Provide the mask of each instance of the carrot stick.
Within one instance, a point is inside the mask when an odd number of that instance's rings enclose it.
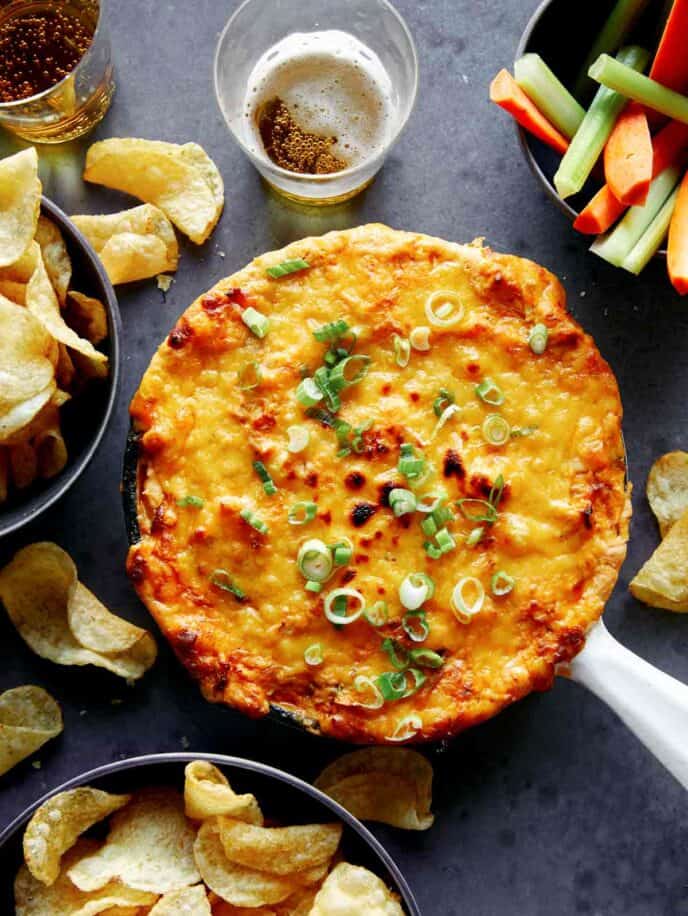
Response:
[[[669,276],[673,286],[680,295],[686,295],[688,291],[688,172],[681,183],[676,205],[670,224],[668,237],[667,262]]]
[[[558,152],[563,155],[568,148],[568,141],[546,118],[517,84],[511,75],[506,69],[502,69],[495,77],[490,86],[490,99],[514,117],[519,124]]]
[[[604,165],[606,182],[614,195],[622,204],[629,206],[644,204],[649,190],[653,166],[653,152],[652,141],[646,115],[642,106],[632,102],[621,114],[608,140],[604,150]]]
[[[688,87],[688,52],[687,48],[688,24],[688,0],[674,0],[650,71],[651,78],[678,92],[684,92]],[[662,117],[655,112],[647,111],[651,125],[661,123]]]
[[[606,231],[623,213],[626,208],[614,195],[608,185],[604,185],[581,212],[573,224],[575,229],[584,234],[599,234]],[[654,178],[670,166],[680,161],[688,148],[688,125],[672,121],[654,136],[652,140],[653,155],[652,178]]]

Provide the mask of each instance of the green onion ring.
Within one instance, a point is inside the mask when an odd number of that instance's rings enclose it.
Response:
[[[260,364],[255,361],[251,361],[242,367],[237,373],[238,381],[237,387],[241,390],[252,390],[258,387],[262,379],[262,374]]]
[[[323,656],[322,645],[319,643],[313,643],[306,648],[303,655],[306,664],[313,667],[321,665],[324,659]]]
[[[347,625],[353,623],[362,615],[365,608],[365,597],[358,591],[351,588],[338,588],[328,593],[325,599],[324,606],[324,612],[327,619],[332,623],[338,625]],[[339,597],[343,597],[358,602],[359,608],[352,613],[345,616],[340,616],[335,613],[332,606],[334,601]]]
[[[531,350],[535,355],[541,355],[546,351],[549,336],[547,327],[542,323],[535,324],[529,333],[528,343]]]
[[[407,741],[414,737],[422,728],[422,719],[417,715],[413,714],[404,717],[398,722],[393,732],[387,736],[387,741],[398,742],[402,742]]]
[[[389,618],[389,613],[387,604],[384,600],[380,600],[364,610],[363,615],[364,619],[372,626],[377,628],[385,625]]]
[[[307,501],[299,501],[291,506],[288,513],[288,522],[292,525],[303,525],[308,523],[316,517],[317,511],[317,504]]]
[[[430,632],[430,627],[427,621],[427,616],[425,611],[419,609],[415,611],[408,611],[404,616],[402,620],[402,627],[409,638],[414,642],[423,642],[428,636]]]
[[[425,303],[425,313],[431,325],[438,327],[450,327],[457,323],[463,317],[464,307],[458,294],[452,291],[437,291],[429,296]]]
[[[464,577],[458,581],[452,592],[451,601],[451,606],[457,618],[461,623],[468,624],[472,619],[476,615],[481,611],[483,606],[485,595],[484,589],[481,582],[476,577]],[[471,588],[475,591],[476,596],[472,602],[467,601],[465,594],[467,588]]]
[[[431,346],[429,340],[430,328],[426,326],[417,326],[412,329],[409,336],[409,341],[412,348],[418,351],[429,351]]]
[[[405,576],[399,587],[399,598],[402,605],[407,611],[416,611],[427,601],[433,597],[435,588],[432,578],[423,572],[413,572]]]
[[[288,427],[286,431],[288,439],[287,450],[291,453],[298,453],[302,451],[308,446],[310,438],[310,432],[305,426],[297,425],[293,425]]]
[[[492,406],[500,406],[504,403],[505,397],[504,393],[499,387],[491,378],[487,377],[474,387],[475,394],[484,402]]]
[[[379,688],[372,678],[364,675],[357,675],[353,682],[355,690],[360,693],[367,691],[372,691],[374,697],[372,702],[359,702],[352,704],[361,708],[370,709],[380,709],[384,704],[384,698]]]
[[[334,563],[331,551],[323,541],[316,538],[306,540],[301,546],[297,556],[298,568],[306,580],[322,583],[328,579],[332,572]]]
[[[498,447],[505,444],[509,441],[511,434],[511,428],[507,420],[499,414],[489,414],[485,419],[482,425],[482,434],[487,443],[493,446]]]
[[[411,346],[408,340],[405,339],[394,333],[393,337],[393,341],[395,356],[395,361],[398,366],[403,368],[407,366],[409,362]]]
[[[491,578],[491,590],[493,595],[500,597],[508,594],[514,589],[516,579],[500,569]]]

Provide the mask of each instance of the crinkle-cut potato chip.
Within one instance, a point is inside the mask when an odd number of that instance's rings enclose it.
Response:
[[[92,144],[88,151],[83,176],[85,180],[123,191],[159,207],[179,229],[198,245],[208,238],[218,220],[224,203],[224,189],[222,179],[215,165],[200,146],[194,143],[178,144],[134,138],[112,138]]]
[[[70,878],[77,887],[85,891],[97,890],[116,878],[131,888],[162,894],[198,883],[201,878],[194,860],[193,848],[195,831],[184,815],[182,796],[172,789],[160,788],[141,791],[135,794],[129,805],[114,815],[110,823],[110,831],[104,844],[97,852],[84,858],[69,871]]]
[[[69,555],[55,544],[46,541],[24,547],[0,573],[0,597],[13,623],[24,640],[40,656],[62,665],[96,665],[128,679],[139,679],[154,662],[157,650],[153,636],[129,623],[130,631],[141,635],[128,650],[110,653],[95,651],[82,645],[72,631],[69,624],[70,604],[84,600],[84,592],[79,587],[76,569]],[[113,632],[122,633],[124,629],[117,624],[104,626],[103,638],[106,645],[112,645]],[[89,641],[93,641],[95,622],[90,618],[82,625]],[[97,615],[98,620],[104,620],[104,611],[99,609]],[[90,597],[85,607],[93,609]]]
[[[30,147],[0,161],[0,267],[12,264],[22,256],[34,237],[40,210],[41,183],[38,177],[38,159],[35,147]]]
[[[28,824],[23,837],[23,847],[25,862],[31,873],[36,879],[47,885],[53,884],[59,876],[62,856],[73,847],[80,836],[93,825],[121,808],[129,802],[131,795],[117,795],[89,787],[79,787],[53,796],[36,810]]]
[[[0,419],[12,409],[54,385],[55,363],[57,356],[53,340],[40,323],[27,309],[0,295]]]
[[[219,817],[217,823],[221,841],[225,854],[230,861],[248,867],[273,874],[285,876],[329,863],[338,848],[342,832],[342,825],[338,823],[299,825],[282,827],[265,827],[248,824],[226,817]]]
[[[224,773],[208,761],[198,760],[188,763],[185,769],[184,800],[186,816],[195,820],[204,820],[214,816],[227,815],[237,820],[262,826],[263,816],[255,796],[251,794],[238,795],[231,787]]]
[[[390,748],[379,747],[359,750],[343,755],[324,769],[314,784],[361,820],[379,821],[406,830],[425,830],[432,826],[435,817],[431,814],[433,769],[428,760],[418,752],[407,748]]]
[[[343,862],[336,866],[325,880],[315,899],[309,916],[363,916],[403,916],[403,911],[397,899],[378,876],[362,867]]]
[[[107,313],[105,307],[101,301],[74,290],[69,290],[66,311],[68,322],[79,334],[95,345],[103,341],[108,335],[108,326]]]
[[[0,279],[0,295],[8,299],[18,305],[25,306],[26,300],[26,283],[8,279]]]
[[[59,876],[53,884],[48,886],[33,877],[26,865],[22,865],[15,880],[15,916],[95,916],[95,914],[108,913],[115,907],[145,907],[155,903],[158,895],[133,889],[115,881],[110,882],[95,892],[84,893],[75,886],[68,877],[68,871],[84,857],[94,853],[100,845],[94,840],[82,838],[64,856]]]
[[[160,272],[176,270],[178,262],[178,245],[173,226],[162,211],[152,204],[145,204],[125,211],[106,215],[77,215],[72,217],[75,224],[91,243],[98,254],[113,285],[154,277]]]
[[[60,707],[51,695],[38,686],[26,685],[6,690],[0,694],[0,775],[4,774],[47,742],[61,733],[63,729],[63,722]]]
[[[210,821],[205,821],[200,828],[194,844],[194,855],[202,878],[208,888],[224,900],[236,906],[253,908],[277,903],[289,897],[298,887],[315,883],[325,875],[326,869],[320,868],[294,873],[287,877],[267,873],[231,862],[227,859],[221,842],[217,825]]]
[[[651,606],[677,612],[688,612],[688,511],[671,528],[665,538],[630,583],[630,590],[637,599]]]
[[[688,509],[688,453],[681,451],[675,451],[663,455],[655,461],[648,476],[646,491],[650,506],[657,519],[662,537],[665,537],[671,528]]]
[[[61,306],[64,306],[72,272],[71,260],[64,239],[60,230],[51,220],[40,214],[38,221],[35,238],[40,247],[47,274]]]
[[[205,887],[201,885],[196,885],[167,893],[158,901],[150,911],[148,916],[212,916],[212,914]]]

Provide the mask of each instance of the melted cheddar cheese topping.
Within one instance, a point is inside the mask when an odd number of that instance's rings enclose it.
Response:
[[[490,716],[515,699],[550,685],[556,664],[570,659],[583,645],[586,630],[603,611],[625,553],[629,512],[618,385],[592,341],[568,315],[559,281],[541,267],[521,259],[374,225],[304,240],[262,257],[197,300],[184,314],[152,360],[130,409],[140,437],[138,518],[142,539],[131,548],[127,567],[142,598],[207,697],[260,716],[274,706],[293,714],[311,729],[357,742],[385,742],[411,713],[422,723],[409,738],[440,739]],[[328,346],[315,340],[312,329],[342,317],[357,333],[355,352],[371,357],[367,376],[342,392],[338,416],[353,427],[364,426],[362,452],[339,457],[335,431],[307,414],[294,393],[302,377],[321,366]],[[409,486],[397,470],[401,443],[411,443],[434,475],[418,494],[445,488],[456,519],[447,525],[458,546],[437,560],[426,554],[419,512],[396,519],[387,502],[391,486]],[[381,644],[387,636],[407,648],[428,648],[442,656],[442,667],[422,669],[427,681],[413,695],[366,710],[353,681],[395,670]],[[353,542],[352,562],[336,570],[319,595],[307,591],[295,558],[306,538]],[[390,619],[378,629],[361,618],[346,627],[334,627],[324,616],[323,601],[330,590],[345,585],[361,592],[367,604],[386,600]],[[430,631],[424,643],[411,643],[403,628],[398,586],[409,572],[426,572],[435,582],[434,596],[424,604]],[[501,474],[505,484],[496,519],[475,547],[465,542],[474,526],[454,504],[463,497],[486,499]],[[462,577],[476,577],[486,590],[482,610],[466,625],[451,610],[451,590]],[[449,290],[461,299],[462,318],[448,328],[430,325],[424,308],[429,295]],[[396,365],[394,336],[407,337],[417,326],[430,326],[428,351],[412,350],[407,366]],[[491,446],[483,437],[482,424],[489,413],[500,413],[517,432],[502,446]],[[437,433],[433,403],[442,387],[453,394],[458,410]],[[270,330],[262,340],[252,334],[240,317],[249,305],[269,317]],[[317,503],[317,517],[301,527],[288,523],[289,508],[301,500]],[[310,267],[276,281],[265,270],[288,258],[304,258]],[[505,395],[501,407],[486,405],[474,391],[485,378],[494,381]],[[287,427],[306,425],[311,437],[303,452],[288,452]],[[536,322],[548,326],[548,344],[542,356],[532,352],[527,339]],[[513,591],[499,598],[491,593],[490,581],[499,570],[515,579]],[[211,583],[219,568],[246,594],[243,600]],[[267,496],[253,466],[263,461],[278,489]],[[239,387],[247,366],[255,361],[262,377],[256,388]],[[247,507],[268,526],[268,534],[257,533],[240,515]],[[322,647],[322,665],[306,665],[303,651],[316,642]]]

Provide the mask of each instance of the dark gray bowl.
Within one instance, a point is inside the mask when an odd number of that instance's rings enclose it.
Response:
[[[518,43],[515,60],[529,52],[538,53],[567,87],[571,89],[595,38],[617,0],[578,0],[573,6],[569,0],[543,0],[530,19]],[[590,179],[579,193],[564,201],[557,192],[553,180],[560,158],[558,154],[520,126],[516,125],[520,147],[530,168],[551,200],[573,221],[599,188],[601,182]],[[664,3],[660,0],[651,0],[629,39],[628,43],[637,43],[651,49],[656,46]],[[662,250],[657,254],[664,257],[666,251]]]
[[[22,841],[23,829],[36,808],[56,793],[79,786],[88,785],[115,792],[128,792],[145,786],[170,785],[182,789],[184,765],[192,760],[202,759],[210,761],[223,769],[234,787],[240,792],[253,792],[267,815],[286,824],[339,820],[344,826],[341,847],[346,860],[366,867],[378,874],[390,888],[398,893],[408,916],[421,916],[421,911],[404,877],[389,854],[371,832],[346,810],[316,788],[285,772],[254,761],[224,755],[184,753],[169,753],[148,755],[114,762],[86,772],[57,787],[35,802],[13,821],[0,835],[0,913],[14,913],[12,886],[14,877],[22,861]]]
[[[33,520],[57,501],[76,481],[88,465],[100,443],[112,414],[119,388],[121,361],[120,343],[121,335],[121,320],[114,290],[95,251],[62,210],[43,196],[40,210],[59,227],[65,239],[73,265],[73,287],[79,291],[97,298],[105,305],[108,318],[108,337],[101,347],[109,355],[110,371],[107,379],[91,386],[77,398],[65,405],[61,411],[62,426],[69,455],[68,463],[61,473],[49,481],[37,482],[28,490],[13,494],[8,501],[0,506],[0,537],[15,531]]]

